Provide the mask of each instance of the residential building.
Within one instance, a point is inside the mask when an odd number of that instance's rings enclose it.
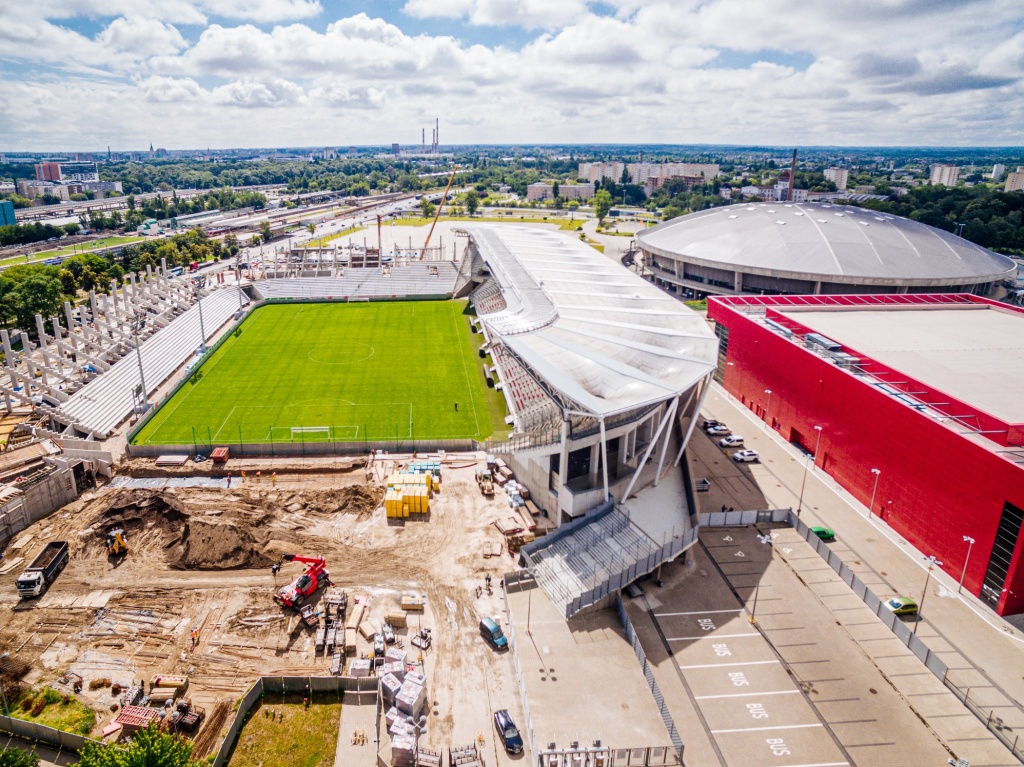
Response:
[[[1006,169],[1004,165],[996,163],[993,167],[991,178],[994,180],[999,180],[1002,176]]]
[[[42,181],[20,180],[17,185],[19,194],[31,200],[37,199],[49,194],[64,201],[68,201],[70,193],[67,186],[62,184],[48,181]]]
[[[43,162],[35,165],[36,180],[63,183],[71,181],[98,182],[99,178],[96,162]]]
[[[954,165],[937,164],[931,166],[930,173],[930,183],[934,185],[953,186],[957,184],[959,177],[959,167]]]
[[[624,163],[618,162],[599,162],[595,163],[579,163],[578,176],[581,180],[593,183],[605,179],[609,179],[617,183],[621,181],[622,174],[626,167]]]
[[[825,179],[834,183],[837,191],[846,191],[849,178],[849,170],[840,168],[828,168],[823,171]]]
[[[13,204],[8,200],[0,200],[0,226],[12,226],[16,225],[15,214]]]
[[[560,183],[558,192],[560,197],[567,199],[584,200],[593,197],[595,192],[595,185],[591,183],[571,185]],[[553,199],[553,184],[549,183],[538,182],[527,186],[527,201]]]
[[[1024,166],[1018,166],[1016,172],[1009,173],[1004,188],[1004,192],[1024,191]]]

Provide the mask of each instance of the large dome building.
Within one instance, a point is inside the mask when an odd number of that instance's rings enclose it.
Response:
[[[645,276],[660,287],[684,295],[789,294],[924,293],[966,292],[986,296],[1016,271],[1014,261],[947,232],[901,217],[860,208],[822,203],[757,202],[710,209],[677,218],[638,233],[638,246],[644,255]]]

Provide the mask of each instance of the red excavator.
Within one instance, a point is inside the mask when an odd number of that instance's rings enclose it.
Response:
[[[330,585],[330,577],[326,567],[326,559],[322,556],[313,557],[293,554],[282,554],[283,560],[301,562],[309,565],[303,574],[281,589],[274,597],[280,604],[297,609],[304,603],[305,599],[313,594],[319,589]]]

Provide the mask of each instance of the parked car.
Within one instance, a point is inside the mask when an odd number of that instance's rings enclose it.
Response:
[[[706,429],[706,433],[710,436],[714,436],[725,435],[729,434],[731,431],[727,425],[723,424],[719,424]]]
[[[507,752],[511,754],[517,754],[522,752],[523,748],[523,740],[508,711],[506,710],[499,710],[494,713],[494,722],[500,738]]]
[[[737,462],[756,462],[758,459],[758,454],[756,450],[750,449],[744,449],[736,452],[732,455],[732,459]]]
[[[918,606],[915,600],[907,597],[901,597],[897,596],[889,599],[884,602],[885,606],[896,615],[912,615],[918,613]]]
[[[508,647],[508,641],[497,622],[493,618],[485,617],[479,623],[480,632],[482,637],[497,650],[506,650]]]
[[[716,420],[710,419],[705,419],[702,424],[702,428],[706,430],[719,425],[725,425],[720,422]]]
[[[744,447],[744,436],[734,434],[726,436],[719,441],[720,446],[724,448],[739,447]]]
[[[826,527],[820,526],[812,526],[810,529],[818,538],[825,542],[834,542],[836,537],[834,531]]]

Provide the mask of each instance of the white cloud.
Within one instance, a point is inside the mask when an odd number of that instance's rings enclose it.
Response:
[[[515,26],[530,30],[535,29],[550,29],[563,26],[585,15],[587,6],[583,0],[408,0],[403,8],[404,13],[417,18],[464,18],[472,24],[482,26]]]
[[[307,0],[33,0],[5,6],[0,31],[0,131],[4,145],[63,147],[72,135],[77,146],[112,143],[106,133],[168,145],[249,145],[419,142],[421,127],[440,115],[444,142],[632,142],[1020,144],[1024,102],[1024,7],[999,0],[773,0],[611,0],[607,2],[532,0],[405,0],[404,13],[381,19],[369,13],[308,21],[322,6]],[[452,35],[425,33],[427,19],[452,18]],[[83,117],[46,132],[38,124],[58,121],[62,109]],[[82,35],[81,17],[103,30]]]
[[[145,19],[133,16],[117,18],[97,36],[97,42],[116,51],[130,53],[142,58],[154,55],[173,54],[186,47],[186,43],[176,28],[169,24],[165,24],[155,19]]]

